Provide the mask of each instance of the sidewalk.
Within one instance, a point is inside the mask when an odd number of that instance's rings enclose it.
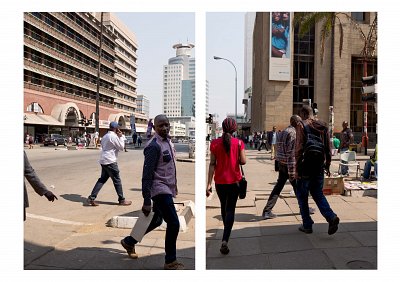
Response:
[[[278,217],[274,219],[263,220],[261,216],[262,210],[270,193],[275,185],[278,173],[274,171],[274,161],[270,160],[270,154],[265,151],[247,150],[247,163],[244,167],[249,189],[246,199],[238,201],[233,229],[229,243],[230,253],[225,256],[219,253],[223,229],[220,213],[218,196],[214,194],[212,199],[207,201],[207,220],[206,227],[207,231],[206,264],[206,269],[377,269],[377,198],[356,196],[347,197],[339,195],[326,197],[334,211],[340,218],[339,230],[333,235],[327,235],[328,225],[320,213],[314,201],[310,198],[309,203],[316,211],[312,217],[315,223],[312,234],[306,234],[297,230],[301,223],[301,218],[296,198],[291,194],[292,188],[288,182],[284,188],[273,211]],[[331,172],[337,171],[338,160],[332,160]]]

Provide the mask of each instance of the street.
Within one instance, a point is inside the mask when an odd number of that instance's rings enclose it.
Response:
[[[30,206],[27,210],[27,219],[24,223],[24,269],[162,269],[164,257],[164,243],[165,231],[155,230],[148,234],[137,247],[140,258],[136,260],[129,259],[125,251],[120,245],[119,241],[130,233],[130,229],[125,229],[108,227],[107,224],[113,216],[138,216],[143,200],[141,193],[141,176],[143,164],[143,149],[128,149],[128,152],[120,152],[118,162],[125,198],[133,201],[132,206],[119,206],[114,188],[110,178],[104,186],[96,199],[101,206],[96,207],[86,206],[86,199],[100,175],[101,168],[98,162],[101,151],[96,149],[66,150],[62,145],[57,148],[51,147],[39,147],[29,150],[25,150],[32,165],[44,184],[49,188],[54,184],[53,192],[59,199],[54,202],[48,202],[46,198],[38,196],[27,182],[27,187]],[[178,179],[179,194],[174,202],[189,200],[194,201],[194,163],[182,162],[176,162]],[[179,232],[177,248],[177,256],[185,265],[187,269],[194,269],[194,227],[195,221],[193,217],[186,232]],[[183,152],[177,155],[187,157]]]

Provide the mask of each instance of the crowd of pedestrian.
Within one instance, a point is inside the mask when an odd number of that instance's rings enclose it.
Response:
[[[289,126],[282,131],[277,131],[276,125],[268,132],[255,132],[251,137],[239,138],[232,137],[237,128],[235,120],[228,118],[222,122],[223,136],[211,141],[210,148],[210,159],[206,189],[206,197],[212,193],[212,181],[214,180],[216,191],[220,202],[222,219],[224,228],[220,250],[221,254],[229,254],[228,242],[234,222],[236,205],[239,192],[239,181],[243,178],[239,166],[246,164],[245,148],[243,143],[248,143],[251,148],[260,150],[264,148],[271,151],[271,160],[275,160],[276,168],[278,172],[278,179],[268,199],[261,215],[263,219],[271,219],[277,216],[271,212],[287,180],[292,186],[297,199],[302,219],[302,223],[298,230],[307,234],[312,233],[314,223],[310,215],[315,211],[309,207],[308,202],[309,195],[312,196],[320,212],[328,222],[328,234],[332,236],[338,229],[340,219],[331,208],[323,192],[324,174],[330,177],[331,152],[331,144],[328,129],[324,122],[313,117],[313,109],[309,106],[303,106],[298,115],[291,116]]]

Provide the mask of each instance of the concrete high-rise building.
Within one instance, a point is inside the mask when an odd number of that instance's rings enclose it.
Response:
[[[253,33],[256,14],[255,12],[249,12],[245,14],[245,26],[244,33],[245,31],[244,46],[244,96],[243,100],[244,108],[244,113],[245,121],[248,122],[251,120],[251,105],[252,83],[253,61]]]
[[[361,99],[361,77],[363,77],[363,58],[362,53],[365,42],[360,35],[359,30],[353,27],[343,13],[338,15],[343,23],[343,47],[341,57],[339,53],[340,36],[338,21],[335,26],[333,67],[330,57],[332,37],[328,37],[325,46],[325,55],[321,63],[320,47],[321,43],[321,26],[319,23],[300,39],[297,28],[290,28],[290,43],[287,47],[285,56],[281,59],[270,55],[271,37],[269,32],[271,19],[269,13],[261,12],[256,14],[253,37],[253,69],[251,109],[251,131],[270,130],[274,124],[279,129],[285,128],[288,124],[290,116],[297,113],[303,104],[305,99],[310,99],[312,103],[317,103],[319,119],[329,123],[330,89],[330,75],[333,74],[334,100],[334,133],[339,133],[342,129],[342,122],[347,120],[355,136],[355,142],[360,142],[364,124],[363,103]],[[377,114],[374,107],[374,103],[368,103],[367,128],[370,148],[374,146],[377,138]],[[346,13],[353,18],[366,35],[372,26],[376,16],[375,12]],[[289,74],[287,78],[279,80],[270,76],[280,66],[274,65],[274,59],[280,61],[288,60],[287,69],[282,70]],[[377,56],[370,58],[367,63],[368,75],[377,74]],[[371,40],[377,40],[376,34],[372,33]],[[297,13],[289,13],[292,18]],[[271,70],[271,64],[276,68]]]
[[[95,131],[95,122],[98,61],[101,33],[102,37],[99,94],[99,127],[101,136],[107,131],[110,122],[117,121],[125,133],[129,133],[131,129],[129,119],[130,115],[136,111],[136,40],[131,32],[111,14],[103,13],[103,29],[101,23],[94,13],[64,12],[33,12],[24,14],[24,131],[39,138],[44,134],[57,133],[67,136],[75,136],[80,135],[84,132],[90,133]],[[137,117],[137,123],[143,122],[143,132],[145,132],[147,123],[143,114],[143,118]],[[79,123],[84,119],[93,121],[86,124]],[[136,126],[140,130],[141,126]]]
[[[163,113],[170,117],[191,116],[195,116],[195,58],[191,58],[191,50],[195,46],[192,44],[176,44],[172,46],[176,51],[176,56],[168,60],[168,65],[164,65],[163,80],[163,105],[162,107]]]
[[[148,116],[147,117],[137,110],[137,76],[137,55],[138,43],[135,35],[114,13],[104,12],[103,15],[103,23],[115,36],[115,67],[116,71],[114,76],[116,83],[114,89],[116,94],[115,101],[115,108],[124,113],[128,119],[131,115],[135,115],[135,123],[137,132],[146,133]],[[101,21],[101,13],[99,12],[94,13],[97,20]]]
[[[145,95],[141,94],[139,94],[136,101],[137,103],[137,108],[136,112],[140,113],[145,115],[148,120],[150,113],[150,101]]]

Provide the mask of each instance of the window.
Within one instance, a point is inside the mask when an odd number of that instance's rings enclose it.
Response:
[[[355,21],[362,23],[365,22],[366,18],[365,20],[365,13],[363,12],[353,12],[352,11],[351,16]]]
[[[44,113],[42,106],[36,102],[32,102],[34,103],[29,104],[27,108],[26,109],[27,112],[33,112],[40,113]]]

